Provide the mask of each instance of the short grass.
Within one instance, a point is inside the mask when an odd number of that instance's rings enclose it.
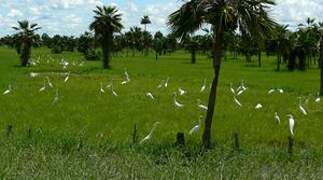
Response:
[[[194,135],[188,135],[188,131],[197,123],[199,116],[206,113],[197,108],[197,99],[201,99],[203,103],[207,103],[209,88],[203,93],[199,92],[205,78],[210,85],[212,75],[211,62],[204,56],[198,56],[197,65],[191,65],[188,53],[182,51],[160,57],[158,61],[154,61],[154,55],[144,56],[114,57],[112,61],[112,70],[102,70],[100,62],[85,62],[84,67],[70,65],[66,70],[57,63],[63,58],[72,64],[81,62],[83,58],[81,54],[75,53],[52,54],[46,49],[33,49],[33,59],[41,58],[41,64],[35,67],[25,68],[18,67],[19,59],[14,50],[0,47],[0,91],[5,90],[10,83],[13,88],[12,93],[6,96],[0,95],[0,177],[8,179],[24,178],[51,179],[144,179],[284,179],[320,178],[323,174],[322,163],[323,112],[322,105],[314,102],[319,86],[319,70],[313,65],[311,69],[305,72],[289,72],[284,68],[279,72],[275,72],[275,58],[263,56],[263,67],[258,68],[256,62],[245,64],[243,56],[237,60],[229,59],[223,63],[220,79],[217,104],[214,118],[212,139],[215,148],[204,152],[200,148],[201,131]],[[294,154],[290,156],[287,152],[288,123],[286,114],[294,114],[296,121]],[[148,134],[153,124],[159,120],[160,124],[150,141],[141,145],[132,145],[132,133],[134,125],[137,125],[140,139]],[[232,82],[236,88],[243,79],[248,89],[239,99],[244,107],[238,108],[229,89]],[[180,110],[173,105],[172,94],[180,87],[187,90],[187,94],[177,99],[186,106]],[[298,111],[298,97],[308,97],[309,101],[304,105],[309,113],[308,117],[303,115]],[[232,152],[232,132],[239,133],[241,153]],[[174,147],[177,132],[185,132],[187,147]],[[99,93],[100,83],[106,85],[113,81],[114,89],[120,96],[114,97],[108,88],[104,94]],[[47,75],[55,86],[43,92],[39,92]],[[120,85],[126,67],[132,81],[127,85]],[[269,88],[283,88],[286,93],[267,95]],[[169,88],[158,89],[159,82],[169,77]],[[282,121],[279,126],[274,119],[274,112],[279,112]],[[65,76],[60,73],[71,72],[70,80],[64,84]],[[149,91],[156,97],[155,102],[144,96]],[[56,88],[59,92],[59,101],[53,105]],[[259,102],[265,107],[257,112],[254,107]],[[40,73],[39,77],[33,78],[29,76],[30,72]],[[7,136],[9,124],[13,127],[11,134]],[[27,134],[30,128],[32,137]]]

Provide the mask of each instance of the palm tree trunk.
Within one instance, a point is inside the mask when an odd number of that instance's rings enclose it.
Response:
[[[30,43],[27,41],[26,41],[22,43],[21,54],[20,59],[21,57],[21,64],[24,68],[25,67],[28,65],[31,52],[31,43]]]
[[[106,37],[103,37],[102,47],[103,57],[103,68],[106,69],[110,69],[110,65],[111,51],[110,53],[111,49],[112,39],[112,35],[108,34],[110,35],[106,35]]]
[[[281,55],[279,53],[277,56],[277,69],[275,70],[280,71]]]
[[[211,131],[213,116],[215,110],[216,100],[217,89],[220,71],[221,64],[222,50],[223,32],[221,29],[216,32],[214,32],[215,38],[214,36],[213,45],[213,60],[214,78],[213,78],[211,90],[209,96],[208,106],[207,115],[205,121],[205,127],[202,140],[202,143],[205,148],[210,148],[211,144]]]
[[[261,50],[259,48],[258,53],[258,67],[261,67],[262,66],[261,57]]]
[[[323,37],[321,37],[320,46],[320,69],[321,73],[320,82],[321,80],[320,85],[320,96],[323,96]]]

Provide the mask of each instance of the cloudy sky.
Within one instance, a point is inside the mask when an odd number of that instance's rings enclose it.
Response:
[[[152,23],[149,27],[150,31],[154,32],[158,30],[167,33],[166,19],[168,15],[179,7],[181,0],[0,0],[0,36],[13,33],[11,27],[15,25],[16,21],[26,19],[39,24],[42,28],[41,32],[46,32],[51,35],[55,34],[78,35],[87,30],[89,24],[92,20],[93,15],[92,11],[96,5],[103,5],[112,4],[117,6],[123,15],[123,22],[127,30],[131,26],[139,25],[141,15],[148,15],[151,17]],[[277,5],[271,13],[274,18],[281,23],[288,24],[292,27],[304,21],[305,17],[313,17],[323,22],[323,0],[276,0]]]

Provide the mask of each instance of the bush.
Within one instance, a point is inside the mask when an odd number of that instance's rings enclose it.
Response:
[[[100,60],[101,55],[100,55],[101,53],[93,49],[90,49],[86,51],[84,55],[86,60],[93,61]]]
[[[63,48],[61,46],[57,45],[56,45],[51,49],[53,50],[51,50],[53,54],[61,54],[63,52]]]

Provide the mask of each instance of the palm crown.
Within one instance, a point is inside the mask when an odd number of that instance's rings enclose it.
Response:
[[[108,6],[101,7],[97,6],[97,9],[93,11],[96,15],[93,17],[95,18],[94,22],[90,25],[90,29],[95,31],[95,32],[97,35],[102,34],[100,35],[112,34],[115,32],[120,32],[123,27],[123,25],[121,23],[121,17],[122,15],[118,13],[118,11],[116,7]]]
[[[36,31],[42,28],[38,27],[38,24],[33,24],[29,23],[26,19],[25,21],[18,21],[18,25],[20,26],[16,27],[12,27],[14,30],[18,31],[18,36],[24,40],[33,40],[35,37],[35,31]]]

